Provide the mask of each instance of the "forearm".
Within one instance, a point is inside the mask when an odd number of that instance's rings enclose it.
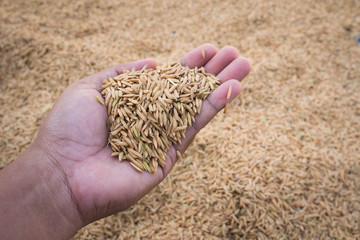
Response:
[[[31,147],[11,164],[0,171],[0,239],[66,239],[72,236],[81,225],[80,219],[77,215],[76,208],[67,189],[64,177],[58,170],[52,168],[45,156],[34,147]]]

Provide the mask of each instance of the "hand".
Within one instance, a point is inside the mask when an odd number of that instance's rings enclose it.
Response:
[[[59,174],[69,195],[63,198],[71,198],[72,204],[67,205],[71,213],[68,221],[78,221],[81,227],[93,221],[125,209],[132,205],[158,184],[165,178],[176,162],[176,151],[184,152],[197,134],[226,104],[234,99],[241,91],[240,81],[250,72],[249,62],[243,58],[238,58],[237,49],[227,46],[219,51],[211,44],[204,44],[187,54],[181,59],[181,63],[192,68],[196,66],[204,66],[206,71],[215,74],[221,81],[221,85],[203,102],[201,114],[197,115],[194,124],[187,130],[186,135],[181,144],[173,146],[169,149],[165,168],[159,168],[156,174],[145,172],[141,174],[132,168],[128,161],[118,162],[116,158],[110,156],[112,151],[107,145],[108,130],[106,126],[107,114],[107,109],[96,101],[95,96],[102,98],[100,91],[103,80],[121,74],[121,69],[140,69],[145,65],[150,68],[155,68],[157,63],[153,60],[143,60],[110,68],[72,84],[64,91],[45,120],[32,147],[40,151],[47,161],[42,161]],[[230,99],[226,99],[229,86],[232,86],[232,93]],[[202,48],[205,52],[205,59],[202,55]]]

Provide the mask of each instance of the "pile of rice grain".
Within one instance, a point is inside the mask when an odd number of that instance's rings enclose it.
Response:
[[[181,143],[181,138],[185,136],[186,129],[195,121],[195,115],[200,112],[203,100],[218,86],[219,80],[213,75],[205,72],[204,67],[192,69],[182,66],[178,61],[152,69],[144,68],[138,71],[129,71],[123,70],[122,74],[104,81],[102,92],[108,112],[109,142],[113,151],[112,156],[117,156],[120,161],[127,159],[135,169],[140,172],[146,171],[156,173],[158,165],[165,166],[166,153],[172,143]]]

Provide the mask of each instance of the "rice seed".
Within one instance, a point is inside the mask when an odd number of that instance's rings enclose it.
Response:
[[[209,80],[209,85],[212,91],[213,89],[214,91],[214,86],[212,82],[210,81]]]
[[[110,155],[113,157],[117,156],[121,153],[118,152],[114,152]]]
[[[151,173],[152,171],[149,166],[147,162],[143,161],[142,162],[147,171]]]
[[[102,105],[105,106],[104,102],[103,101],[100,97],[96,96],[95,95],[96,100]]]
[[[112,82],[109,82],[107,83],[101,87],[101,90],[105,89],[111,86],[112,84]]]
[[[201,47],[202,58],[205,59],[206,55],[205,57],[205,51],[203,47]]]
[[[138,172],[143,173],[143,170],[142,170],[138,167],[132,162],[130,162],[130,163],[134,169],[136,169]]]
[[[176,127],[174,130],[175,132],[187,129],[187,128],[186,124],[185,126]]]
[[[176,86],[176,84],[169,78],[167,78],[168,81],[172,83],[172,84]]]
[[[151,150],[149,146],[147,145],[149,144],[144,144],[146,150],[151,157],[153,155]]]
[[[123,152],[120,152],[118,156],[118,160],[121,161],[123,160],[124,154]]]
[[[180,152],[178,151],[176,151],[177,159],[178,160],[182,161],[180,160],[182,160],[182,156]]]
[[[151,163],[151,168],[153,172],[154,176],[156,174],[158,165],[158,162],[153,160]]]
[[[113,107],[117,104],[119,100],[119,96],[116,96],[116,99],[113,101],[112,106]]]
[[[136,126],[132,126],[133,131],[135,135],[139,140],[140,138],[140,136],[135,127]]]
[[[134,157],[142,158],[142,155],[138,152],[130,148],[128,148],[129,153]]]
[[[231,96],[232,91],[232,87],[231,84],[228,90],[227,96],[227,100],[229,100]]]
[[[195,116],[200,110],[203,101],[217,86],[219,82],[216,77],[205,72],[204,68],[189,69],[177,62],[161,66],[154,70],[145,68],[138,71],[133,70],[124,72],[118,76],[104,81],[102,95],[105,100],[104,104],[108,109],[109,143],[114,152],[111,156],[117,156],[119,161],[128,160],[137,171],[145,171],[156,173],[158,165],[165,166],[166,153],[173,143],[181,143],[187,129],[195,120]],[[202,48],[202,55],[205,59],[205,52]],[[176,157],[181,158],[178,151]]]
[[[227,113],[229,105],[229,103],[227,103],[224,108],[223,114],[224,112],[224,114]]]

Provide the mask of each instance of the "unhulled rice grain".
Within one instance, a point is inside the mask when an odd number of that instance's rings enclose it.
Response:
[[[182,66],[178,61],[152,69],[144,68],[138,71],[129,71],[123,70],[122,74],[104,81],[102,88],[102,93],[105,103],[101,99],[96,98],[100,103],[106,105],[108,114],[109,143],[113,151],[112,156],[118,156],[119,161],[128,160],[135,169],[140,172],[147,171],[155,174],[158,166],[164,167],[168,149],[174,143],[181,143],[181,139],[185,136],[186,129],[195,121],[195,115],[201,112],[202,101],[219,85],[219,80],[213,75],[205,72],[204,67],[192,69]],[[181,159],[181,155],[177,151],[177,157]]]

